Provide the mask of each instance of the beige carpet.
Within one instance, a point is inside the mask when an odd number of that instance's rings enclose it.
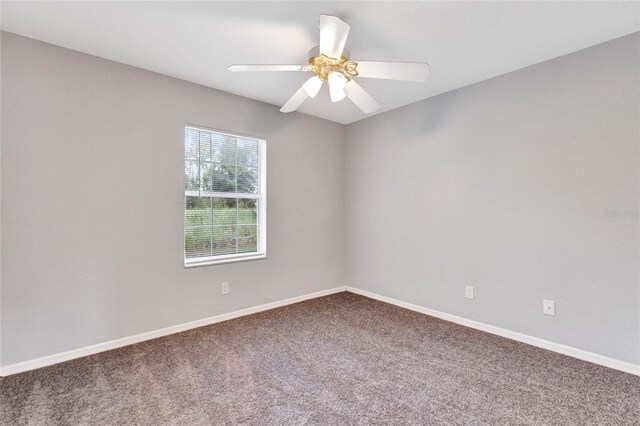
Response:
[[[451,424],[638,425],[640,414],[640,377],[630,375],[487,334],[348,293],[340,293],[49,367],[4,378],[1,385],[0,425],[107,425],[334,424]]]

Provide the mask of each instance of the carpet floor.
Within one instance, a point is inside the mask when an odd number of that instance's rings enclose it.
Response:
[[[627,374],[461,326],[350,293],[341,293],[308,301],[8,377],[0,383],[0,425],[126,425],[321,424],[344,425],[353,424],[524,425],[638,425],[640,417],[640,377]]]

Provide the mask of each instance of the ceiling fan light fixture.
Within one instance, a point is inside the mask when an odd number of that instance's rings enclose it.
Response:
[[[335,103],[341,101],[346,97],[345,88],[347,81],[346,77],[339,72],[329,72],[328,78],[329,88],[331,101]]]
[[[335,16],[321,15],[319,23],[320,43],[309,51],[309,59],[307,64],[299,65],[256,64],[252,65],[233,65],[228,68],[233,72],[260,71],[291,71],[310,72],[316,75],[305,82],[285,103],[279,111],[284,112],[294,112],[308,98],[314,98],[319,92],[324,81],[328,80],[330,97],[333,104],[347,97],[365,114],[369,114],[379,110],[381,106],[353,79],[362,77],[367,78],[422,82],[426,80],[430,74],[430,69],[428,63],[407,62],[353,61],[349,59],[350,55],[345,48],[345,44],[350,31],[350,25]]]
[[[306,93],[309,97],[314,98],[318,93],[322,85],[323,81],[318,76],[314,76],[308,80],[304,83],[303,88]]]

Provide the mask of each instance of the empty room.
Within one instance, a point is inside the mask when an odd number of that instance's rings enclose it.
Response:
[[[204,1],[0,1],[0,425],[640,425],[640,1],[487,2],[483,1],[232,2]]]

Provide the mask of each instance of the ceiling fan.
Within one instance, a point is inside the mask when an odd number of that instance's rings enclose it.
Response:
[[[311,72],[316,75],[306,81],[302,86],[282,107],[280,111],[285,113],[295,111],[308,97],[313,98],[317,95],[325,80],[328,81],[331,102],[337,102],[347,97],[360,109],[365,113],[372,113],[379,109],[380,105],[358,84],[353,79],[357,77],[421,82],[426,80],[430,74],[430,69],[428,63],[396,62],[350,61],[348,52],[344,48],[351,26],[335,16],[321,15],[319,22],[320,44],[309,51],[310,58],[307,65],[231,65],[228,69],[233,72],[261,71],[296,71]]]

